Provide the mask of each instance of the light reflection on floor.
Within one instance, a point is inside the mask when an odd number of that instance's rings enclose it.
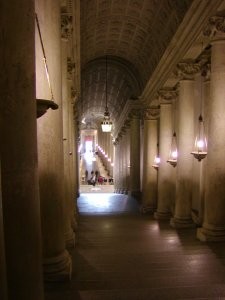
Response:
[[[127,195],[110,193],[105,194],[99,193],[82,193],[78,199],[78,205],[79,213],[84,214],[108,214],[131,213],[138,213],[139,211],[139,207],[135,199],[132,198]]]

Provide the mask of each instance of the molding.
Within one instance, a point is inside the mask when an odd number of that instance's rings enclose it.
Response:
[[[142,102],[145,104],[150,104],[152,99],[157,91],[163,86],[166,81],[176,65],[181,61],[184,56],[194,43],[199,36],[203,29],[209,17],[216,13],[217,9],[223,2],[223,0],[205,1],[194,0],[190,8],[184,18],[176,33],[172,39],[170,43],[156,68],[147,84],[141,96]]]

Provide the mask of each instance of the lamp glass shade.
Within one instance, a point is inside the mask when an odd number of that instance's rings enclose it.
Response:
[[[206,157],[207,153],[207,141],[204,130],[204,125],[202,116],[200,114],[199,118],[198,127],[198,132],[196,136],[194,145],[194,149],[191,153],[194,157],[200,161],[204,158]]]

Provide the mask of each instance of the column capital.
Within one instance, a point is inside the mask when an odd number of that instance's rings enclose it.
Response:
[[[172,88],[162,88],[164,89],[160,89],[158,92],[160,103],[161,104],[167,104],[172,103],[173,100],[177,98],[178,93],[176,89]]]
[[[200,72],[200,64],[195,62],[191,60],[189,61],[183,61],[177,64],[176,68],[174,73],[176,77],[180,80],[193,80],[195,75]]]
[[[208,23],[203,31],[203,33],[204,35],[209,37],[213,39],[216,34],[219,33],[225,33],[225,17],[223,16],[213,16],[209,18]],[[224,35],[223,37],[225,37]]]
[[[61,38],[66,41],[68,41],[68,40],[72,33],[72,15],[71,15],[67,13],[61,13]]]
[[[143,119],[146,120],[155,120],[159,118],[159,107],[154,107],[156,108],[146,108],[143,112]]]

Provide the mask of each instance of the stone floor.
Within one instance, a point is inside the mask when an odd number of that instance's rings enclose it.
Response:
[[[73,272],[71,282],[50,284],[46,285],[46,300],[149,300],[202,299],[225,299],[225,243],[202,243],[196,239],[195,229],[187,229],[178,231],[170,227],[168,221],[160,222],[156,221],[152,216],[140,214],[138,206],[135,200],[125,195],[107,194],[82,194],[78,201],[78,205],[80,214],[76,248],[71,253],[73,260]]]

